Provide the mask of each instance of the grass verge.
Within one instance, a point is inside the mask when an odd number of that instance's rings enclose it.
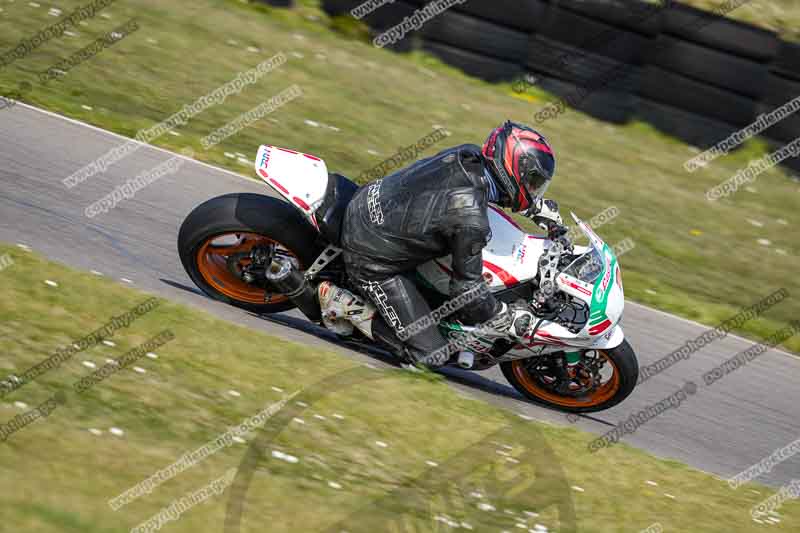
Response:
[[[586,447],[592,436],[576,430],[527,421],[456,393],[433,374],[371,369],[339,356],[258,333],[163,300],[160,305],[111,337],[114,346],[101,343],[82,352],[0,400],[1,424],[61,393],[66,401],[48,415],[0,441],[0,496],[4,527],[11,531],[103,533],[131,529],[235,467],[240,473],[231,487],[169,523],[169,531],[222,531],[228,504],[241,501],[241,531],[408,531],[446,531],[457,525],[478,531],[532,529],[539,523],[551,530],[593,532],[637,531],[657,522],[667,531],[756,531],[748,510],[773,492],[753,484],[733,491],[722,481],[672,461],[660,460],[622,444],[590,455]],[[31,253],[0,244],[0,255],[12,259],[0,273],[0,350],[7,355],[0,363],[0,376],[19,374],[148,297],[93,275],[71,270]],[[290,399],[259,431],[251,432],[114,512],[107,501],[265,408]],[[175,337],[156,351],[156,359],[145,357],[78,395],[71,384],[165,329]],[[790,531],[800,516],[800,502],[785,503],[776,530]]]
[[[521,99],[506,85],[492,85],[468,77],[424,54],[398,55],[334,31],[314,0],[304,0],[292,11],[235,1],[199,0],[190,4],[173,0],[131,0],[111,6],[74,32],[49,42],[0,71],[0,90],[13,90],[20,81],[33,85],[23,100],[128,136],[155,124],[281,50],[290,61],[252,86],[193,118],[173,134],[160,137],[154,143],[176,151],[190,145],[200,159],[250,175],[257,145],[267,142],[321,155],[332,169],[355,177],[442,125],[453,134],[421,156],[461,142],[477,143],[505,117],[529,122],[551,96],[534,88]],[[698,151],[637,121],[622,127],[602,123],[573,110],[540,126],[559,152],[559,173],[550,192],[566,212],[572,210],[586,220],[614,205],[621,215],[597,231],[612,244],[630,236],[637,246],[622,259],[627,297],[713,326],[779,288],[787,288],[791,297],[737,332],[762,339],[800,315],[797,230],[800,186],[777,168],[760,175],[752,185],[714,204],[705,201],[704,191],[726,180],[767,148],[759,140],[695,173],[685,173],[683,163]],[[63,79],[40,86],[35,75],[132,17],[141,29],[70,71]],[[293,84],[299,85],[305,94],[206,152],[198,140]],[[56,20],[43,9],[17,2],[0,14],[7,27],[0,37],[0,48],[5,50]],[[783,346],[800,353],[800,338],[787,339]],[[64,0],[64,13],[82,4],[77,0]]]
[[[800,5],[792,0],[750,0],[731,12],[727,16],[735,20],[753,25],[776,32],[784,39],[796,42],[800,41]],[[708,11],[711,11],[724,2],[717,0],[682,0],[682,3]]]

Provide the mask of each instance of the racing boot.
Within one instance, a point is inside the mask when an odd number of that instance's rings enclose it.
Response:
[[[346,289],[338,287],[329,281],[324,281],[318,287],[318,296],[322,313],[323,324],[328,329],[341,336],[351,336],[355,327],[368,338],[373,339],[372,326],[375,315],[377,311],[376,307],[370,303],[363,300]]]

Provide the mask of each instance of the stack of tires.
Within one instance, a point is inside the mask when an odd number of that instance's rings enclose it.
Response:
[[[402,50],[420,48],[440,58],[444,62],[461,69],[466,73],[490,81],[512,80],[522,72],[528,50],[529,34],[536,26],[545,5],[544,0],[495,0],[490,3],[480,2],[469,2],[458,4],[425,22],[419,31],[414,31],[393,48]],[[431,2],[424,0],[397,0],[380,7],[362,19],[369,25],[374,34],[379,34]],[[330,15],[348,14],[352,8],[361,4],[365,0],[324,0],[323,7]]]
[[[530,36],[540,22],[547,4],[540,0],[494,0],[490,2],[468,2],[460,4],[430,20],[422,29],[422,48],[446,62],[459,68],[466,73],[488,81],[509,81],[520,76],[523,72],[528,50]],[[425,0],[411,0],[419,6],[425,5]]]
[[[800,101],[800,45],[791,43],[783,43],[776,57],[771,66],[768,79],[762,100],[758,108],[758,113],[769,113],[782,106],[791,102],[786,108],[797,108]],[[792,114],[767,130],[764,135],[783,145],[800,137],[800,110]],[[787,161],[787,165],[800,174],[800,158],[796,158]]]
[[[392,27],[402,22],[405,17],[412,14],[417,7],[412,3],[401,0],[396,0],[385,4],[359,19],[363,21],[370,29],[371,34],[375,37]],[[331,16],[352,16],[351,11],[365,2],[365,0],[323,0],[322,6],[324,11]],[[413,34],[406,36],[398,42],[386,47],[397,52],[408,52],[417,47],[416,41],[417,37]]]
[[[606,121],[621,123],[637,117],[685,141],[701,146],[713,144],[738,129],[755,121],[759,114],[769,112],[800,95],[800,45],[784,43],[772,32],[674,2],[634,2],[619,0],[473,0],[455,5],[430,19],[390,48],[401,51],[420,48],[475,77],[490,81],[506,81],[532,73],[541,87],[566,100],[570,106]],[[431,0],[395,0],[377,8],[362,19],[376,35],[412,16],[416,10],[431,4]],[[800,137],[800,112],[765,130],[764,136],[782,144]],[[366,0],[323,0],[323,8],[332,15],[347,14]]]
[[[648,64],[639,93],[643,99],[639,113],[649,122],[694,144],[707,145],[728,135],[732,129],[746,125],[754,120],[759,100],[762,96],[768,74],[768,65],[777,52],[779,41],[776,34],[679,4],[673,4],[663,12],[661,33],[649,51]],[[688,122],[693,128],[687,128],[688,114],[702,119],[693,118]]]
[[[538,32],[531,37],[526,63],[527,70],[538,73],[544,88],[561,96],[572,106],[600,119],[620,123],[628,121],[635,113],[637,105],[636,95],[640,84],[646,52],[660,29],[660,10],[648,4],[619,4],[603,0],[563,0],[551,3],[544,12]]]

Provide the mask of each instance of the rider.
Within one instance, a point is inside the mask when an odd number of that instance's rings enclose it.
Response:
[[[527,213],[554,238],[565,233],[556,202],[542,199],[555,171],[555,155],[544,136],[526,126],[508,121],[491,132],[483,147],[467,144],[451,148],[361,188],[348,206],[343,226],[344,261],[348,272],[362,294],[374,303],[380,315],[376,318],[373,306],[366,306],[350,292],[326,282],[319,286],[318,293],[326,326],[338,333],[350,334],[355,326],[369,337],[379,341],[396,354],[412,362],[436,368],[449,362],[447,342],[433,321],[423,328],[407,328],[411,324],[430,314],[431,310],[416,286],[413,275],[416,267],[435,258],[452,255],[451,301],[463,295],[458,317],[465,324],[483,324],[482,330],[521,339],[533,324],[534,316],[527,306],[502,304],[486,289],[482,274],[482,251],[491,236],[486,204],[491,203]]]

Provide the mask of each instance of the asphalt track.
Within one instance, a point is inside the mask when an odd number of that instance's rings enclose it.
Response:
[[[163,177],[107,213],[88,219],[83,209],[134,176],[169,159],[173,154],[147,145],[102,173],[69,190],[62,183],[62,179],[125,140],[120,136],[20,104],[0,114],[0,242],[23,243],[50,258],[86,271],[94,270],[130,286],[213,313],[219,317],[316,348],[337,351],[362,362],[385,364],[369,355],[348,349],[292,314],[261,318],[211,300],[196,290],[183,270],[176,252],[176,229],[193,207],[209,198],[229,192],[270,192],[263,184],[236,174],[188,160],[177,173]],[[461,392],[505,407],[525,416],[562,425],[574,424],[598,435],[642,409],[672,394],[690,380],[696,383],[699,390],[680,405],[647,422],[622,440],[659,456],[673,458],[721,477],[730,477],[800,437],[800,386],[800,358],[772,349],[708,388],[702,384],[701,374],[753,344],[733,335],[710,344],[638,387],[626,401],[612,409],[570,422],[564,414],[526,403],[505,381],[497,368],[481,373],[448,371],[449,382]],[[622,323],[642,365],[652,363],[709,328],[629,302]],[[774,487],[800,477],[800,453],[758,479]],[[242,165],[242,174],[251,175],[252,167]],[[765,288],[764,295],[779,287]]]

